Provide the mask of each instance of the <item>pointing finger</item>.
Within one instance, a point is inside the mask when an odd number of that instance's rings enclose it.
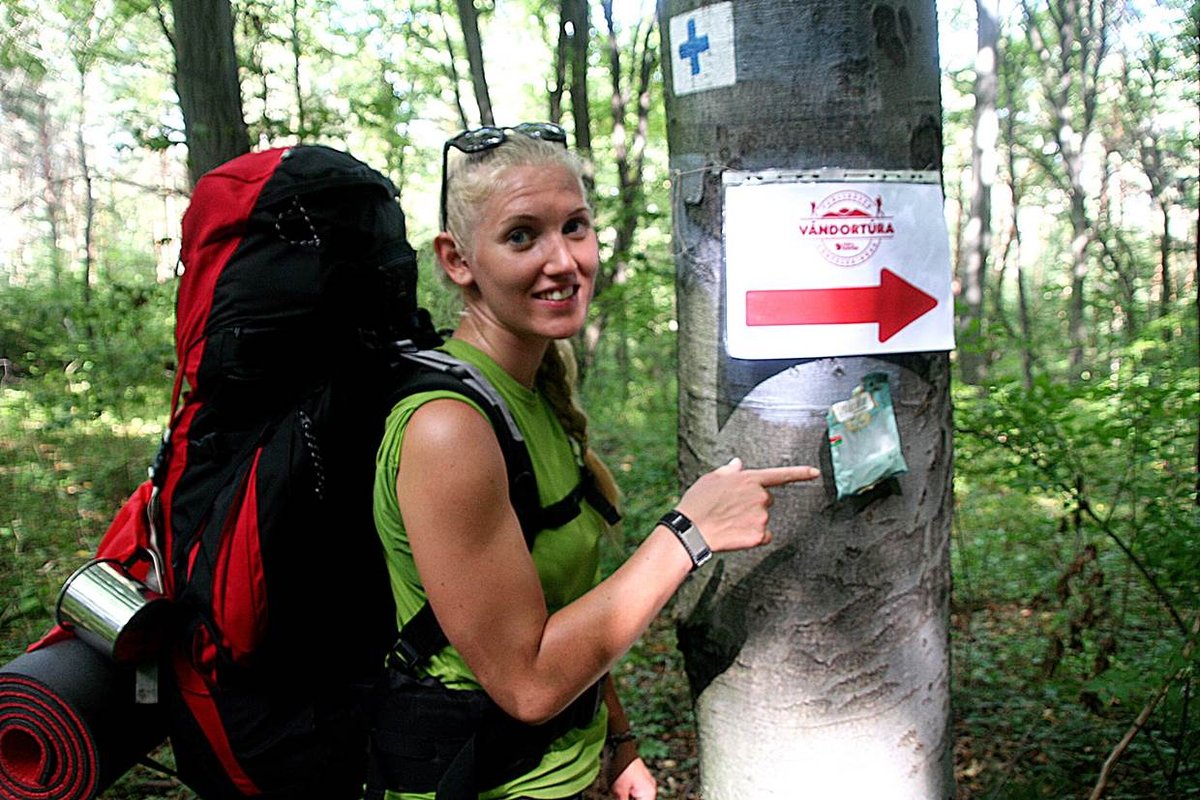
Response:
[[[764,487],[774,487],[800,481],[808,481],[818,478],[821,473],[817,468],[810,466],[785,466],[748,470],[744,472]]]

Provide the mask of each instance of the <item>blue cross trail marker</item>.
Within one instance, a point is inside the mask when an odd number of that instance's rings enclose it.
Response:
[[[688,39],[681,44],[679,48],[680,59],[690,59],[691,75],[697,75],[701,72],[700,55],[710,49],[708,35],[697,37],[695,19],[688,19],[687,24]]]
[[[735,85],[737,81],[733,2],[714,2],[671,17],[668,26],[669,44],[664,43],[664,52],[676,54],[672,73],[673,89],[676,96]]]

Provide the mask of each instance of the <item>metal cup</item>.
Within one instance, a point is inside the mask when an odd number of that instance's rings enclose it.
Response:
[[[73,631],[79,638],[118,663],[135,663],[153,657],[160,648],[168,628],[169,600],[132,577],[119,560],[98,558],[88,562],[73,573],[63,586],[57,601],[56,618],[60,625]]]

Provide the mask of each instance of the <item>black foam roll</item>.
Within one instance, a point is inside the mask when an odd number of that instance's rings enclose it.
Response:
[[[69,638],[19,656],[0,668],[0,798],[7,800],[91,800],[165,739],[165,729],[156,706],[134,703],[134,670],[119,666],[77,638]]]

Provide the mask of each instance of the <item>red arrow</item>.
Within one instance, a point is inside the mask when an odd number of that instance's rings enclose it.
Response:
[[[746,295],[746,322],[747,326],[878,323],[879,342],[885,342],[912,322],[937,306],[936,299],[885,268],[881,272],[879,286],[820,289],[748,291]]]

